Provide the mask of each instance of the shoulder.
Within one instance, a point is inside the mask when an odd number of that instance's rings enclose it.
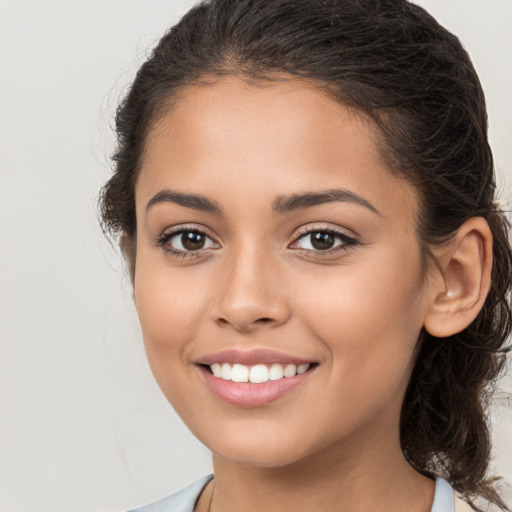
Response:
[[[454,512],[473,512],[475,511],[463,498],[460,494],[452,490],[452,494],[453,496],[452,500],[454,508],[449,510],[454,510]],[[501,509],[494,505],[482,499],[478,502],[478,506],[481,507],[484,512],[501,512]],[[439,480],[443,480],[439,478],[436,481],[436,493],[437,491],[437,484]],[[449,486],[448,482],[444,481],[444,485]],[[431,511],[434,512],[434,509]]]
[[[155,502],[149,504],[130,511],[128,512],[193,512],[193,509],[198,498],[205,486],[212,480],[213,475],[211,474],[204,477],[178,492]]]
[[[455,512],[474,512],[474,510],[470,507],[468,503],[463,500],[460,496],[456,495],[454,500],[455,502]]]
[[[463,500],[461,496],[455,494],[455,512],[474,512],[474,510],[467,502]],[[484,512],[503,512],[498,506],[483,500],[477,503],[479,507],[481,507]]]
[[[475,512],[468,503],[463,500],[461,496],[455,493],[448,481],[438,476],[436,480],[434,499],[431,512]],[[491,512],[491,510],[486,511]]]

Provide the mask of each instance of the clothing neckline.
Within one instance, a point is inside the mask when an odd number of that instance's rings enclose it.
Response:
[[[201,494],[209,482],[214,478],[214,474],[209,474],[200,479],[176,493],[157,501],[130,511],[128,512],[193,512],[199,498]],[[450,484],[444,479],[439,476],[435,478],[435,492],[432,507],[430,512],[455,512],[454,497],[454,493]]]

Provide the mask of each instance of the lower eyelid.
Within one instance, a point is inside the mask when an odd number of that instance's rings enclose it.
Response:
[[[321,257],[322,256],[326,256],[330,254],[342,253],[355,248],[357,244],[355,243],[344,243],[346,244],[341,244],[328,249],[306,249],[298,248],[293,250],[302,252],[307,254]]]

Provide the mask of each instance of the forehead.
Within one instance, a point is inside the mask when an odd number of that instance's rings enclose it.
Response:
[[[225,151],[232,157],[236,146],[246,149],[264,149],[262,157],[269,161],[270,157],[287,152],[287,159],[302,152],[313,151],[336,139],[337,144],[349,138],[355,150],[354,143],[364,152],[368,152],[372,132],[369,122],[358,112],[335,101],[315,87],[311,81],[293,79],[277,82],[259,82],[253,85],[234,76],[216,80],[208,85],[195,85],[184,88],[173,98],[172,105],[168,112],[160,117],[148,135],[143,163],[154,160],[164,152],[168,153],[183,147],[182,142],[187,141],[186,149],[192,157],[192,150],[199,150],[206,144],[215,144],[215,157],[221,157]],[[240,151],[239,157],[246,151]]]
[[[298,79],[252,85],[234,77],[220,79],[208,85],[193,85],[181,91],[166,114],[162,115],[148,135],[136,192],[137,201],[147,200],[162,188],[179,189],[186,192],[195,192],[199,187],[204,194],[236,196],[242,201],[256,201],[260,192],[269,194],[296,193],[305,190],[326,189],[340,186],[364,197],[372,197],[377,204],[390,199],[390,194],[403,205],[414,209],[415,194],[411,187],[391,173],[374,142],[374,126],[362,114],[339,103],[307,81]]]

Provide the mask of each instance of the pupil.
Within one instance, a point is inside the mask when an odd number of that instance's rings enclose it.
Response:
[[[182,234],[181,240],[182,244],[186,249],[191,250],[196,250],[201,248],[204,244],[204,238],[201,233],[193,232],[186,232]]]
[[[316,232],[311,235],[312,237],[312,245],[317,249],[327,249],[331,248],[335,240],[333,235],[329,233],[321,232]]]

